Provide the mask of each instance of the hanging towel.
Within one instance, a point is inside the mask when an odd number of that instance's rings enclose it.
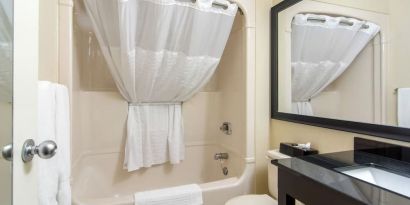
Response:
[[[173,164],[177,164],[179,161],[184,159],[184,142],[182,138],[183,134],[181,110],[181,106],[180,102],[175,104],[159,105],[149,105],[129,106],[129,112],[127,129],[128,137],[127,145],[125,151],[126,156],[124,165],[124,169],[135,170],[141,167],[149,167],[156,164],[160,164],[169,160]],[[142,136],[150,136],[149,138],[145,138]]]
[[[38,136],[36,140],[36,145],[46,140],[51,140],[55,141],[58,147],[57,153],[54,157],[46,160],[42,159],[38,159],[38,199],[40,205],[71,205],[70,171],[70,133],[69,102],[68,91],[65,86],[49,82],[41,81],[38,84]]]
[[[202,191],[200,187],[196,184],[190,184],[192,185],[187,185],[155,190],[151,191],[139,192],[135,194],[135,205],[202,205],[203,203],[202,195]]]
[[[174,165],[184,159],[184,141],[181,106],[186,101],[201,90],[213,75],[219,63],[229,36],[237,10],[236,4],[225,1],[226,9],[212,6],[215,0],[198,0],[193,3],[189,1],[168,0],[164,1],[154,0],[103,1],[99,0],[84,0],[85,6],[103,55],[112,76],[122,96],[129,102],[127,126],[127,136],[124,161],[124,168],[131,171],[169,161]]]
[[[410,128],[410,88],[399,88],[397,92],[398,100],[397,117],[398,115],[398,126],[401,127]]]

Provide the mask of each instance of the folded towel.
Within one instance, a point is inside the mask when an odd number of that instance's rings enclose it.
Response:
[[[397,110],[398,122],[398,126],[401,127],[410,128],[410,88],[399,88],[398,91],[397,95],[398,97],[398,106]]]
[[[38,160],[38,178],[39,176],[38,199],[40,205],[71,205],[70,171],[70,131],[69,104],[68,91],[65,86],[49,82],[42,81],[38,83],[38,136],[35,142],[38,144],[46,140],[52,140],[56,142],[58,146],[57,154],[53,158],[45,160],[42,159]]]
[[[196,184],[188,185],[155,190],[135,193],[135,198],[135,205],[201,205],[203,204],[201,188]]]

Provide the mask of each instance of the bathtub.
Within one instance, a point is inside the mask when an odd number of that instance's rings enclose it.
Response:
[[[235,152],[214,144],[209,144],[205,145],[187,145],[185,159],[181,164],[175,165],[166,164],[144,169],[129,173],[122,168],[123,154],[118,152],[86,153],[77,161],[73,164],[72,183],[72,197],[74,205],[134,205],[133,193],[137,192],[144,191],[196,183],[200,186],[203,192],[204,205],[222,205],[232,197],[253,192],[252,191],[254,164],[252,159],[247,160],[238,156]],[[228,175],[224,176],[219,162],[213,159],[213,155],[218,152],[229,152],[230,158],[222,165],[227,167],[229,171]]]

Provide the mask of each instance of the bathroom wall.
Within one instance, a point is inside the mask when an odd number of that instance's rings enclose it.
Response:
[[[315,148],[319,149],[322,153],[349,150],[353,148],[353,137],[358,136],[387,142],[400,144],[406,146],[410,146],[410,143],[389,140],[368,136],[364,136],[352,133],[339,131],[275,120],[270,120],[270,149],[278,148],[280,142],[296,142],[300,143],[307,142],[311,142]],[[404,19],[408,12],[410,1],[404,0],[390,0],[388,5],[385,1],[356,0],[354,1],[346,1],[346,5],[357,8],[361,8],[365,6],[366,10],[370,10],[387,13],[389,10],[391,22],[391,33],[396,34],[391,36],[391,52],[398,52],[388,61],[391,63],[389,68],[395,71],[393,76],[396,80],[387,80],[390,82],[401,82],[400,86],[408,86],[403,79],[408,75],[409,69],[405,70],[408,65],[403,56],[407,54],[410,47],[410,42],[408,39],[410,28],[403,26],[402,21],[394,21],[394,19]],[[270,59],[265,54],[265,58],[257,58],[257,76],[256,93],[265,96],[257,97],[257,105],[259,100],[269,100],[270,93],[265,90],[270,79],[263,76],[269,76],[270,70],[269,63]],[[257,7],[256,13],[262,16],[256,20],[260,23],[257,27],[257,36],[259,36],[256,50],[260,52],[269,50],[269,38],[264,34],[258,34],[258,31],[263,32],[270,32],[266,29],[270,26],[266,18],[269,18],[269,13],[270,8],[268,3]],[[267,193],[267,185],[259,180],[257,186],[258,193]],[[257,151],[257,164],[262,164],[263,158],[263,150]],[[323,2],[327,2],[340,4],[340,1],[332,0],[320,0]],[[389,106],[393,104],[394,97],[390,97],[388,102]],[[274,6],[281,0],[272,0]],[[262,144],[266,141],[261,139],[257,144]],[[395,87],[390,85],[389,90]],[[398,80],[401,75],[403,80]],[[394,113],[389,114],[394,115]]]
[[[387,123],[397,125],[397,117],[396,113],[397,109],[397,96],[394,91],[397,88],[410,88],[410,66],[408,61],[410,48],[410,27],[407,19],[410,19],[410,14],[409,10],[410,6],[410,1],[406,0],[390,0],[389,9],[390,7],[390,25],[391,35],[389,49],[390,54],[388,71],[389,75],[387,77],[387,94],[386,92],[388,109],[387,116]]]
[[[343,1],[337,0],[316,0],[314,1],[329,3],[339,5],[343,5],[347,7],[357,8],[360,9],[377,12],[386,13],[388,12],[389,8],[389,1],[391,0],[341,0]]]
[[[39,65],[39,70],[38,74],[39,76],[39,80],[46,80],[54,82],[58,82],[58,76],[59,72],[58,65],[58,23],[59,19],[58,12],[58,7],[59,3],[58,0],[48,0],[46,1],[39,1]]]
[[[232,122],[232,135],[226,135],[221,132],[216,133],[216,141],[243,158],[246,157],[246,118],[246,62],[246,34],[245,19],[243,15],[238,14],[235,21],[227,46],[225,48],[223,56],[215,76],[217,80],[216,90],[219,96],[219,114],[216,121],[217,122],[216,127],[217,128],[224,122]],[[216,129],[213,127],[207,128],[211,130]]]
[[[91,28],[87,22],[84,15],[75,15],[74,40],[74,64],[73,101],[72,160],[74,164],[85,154],[94,154],[112,152],[122,152],[124,148],[126,117],[128,104],[120,95],[112,79]],[[185,132],[185,141],[187,145],[219,144],[241,157],[245,157],[246,145],[246,99],[245,26],[244,15],[237,15],[229,40],[217,70],[210,82],[205,86],[203,90],[183,105],[183,112]],[[232,122],[233,135],[227,136],[218,129],[222,122]],[[120,158],[119,165],[123,162]]]
[[[256,23],[256,49],[255,58],[256,62],[255,73],[255,100],[256,98],[255,107],[255,139],[256,177],[256,193],[267,193],[268,182],[267,177],[267,165],[268,161],[265,157],[265,153],[270,148],[269,144],[270,108],[270,10],[273,5],[272,0],[257,0],[255,3],[256,9],[255,13]]]

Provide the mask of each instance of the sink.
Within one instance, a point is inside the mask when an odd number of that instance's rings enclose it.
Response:
[[[337,169],[338,171],[350,176],[367,182],[383,188],[397,193],[405,196],[410,197],[410,191],[409,187],[410,182],[410,178],[399,174],[396,172],[380,166],[372,165],[364,165],[362,166],[356,166],[348,167]]]

